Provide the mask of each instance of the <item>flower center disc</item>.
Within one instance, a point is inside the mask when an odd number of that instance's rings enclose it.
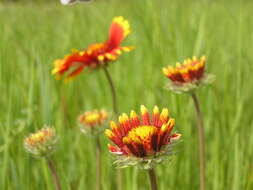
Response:
[[[157,128],[154,126],[139,126],[141,127],[134,128],[129,131],[127,135],[123,138],[123,142],[126,143],[131,144],[132,142],[140,144],[143,144],[151,141],[151,138],[153,134],[157,132]]]
[[[85,119],[87,123],[91,123],[96,122],[99,120],[100,116],[98,113],[95,113],[87,115]]]

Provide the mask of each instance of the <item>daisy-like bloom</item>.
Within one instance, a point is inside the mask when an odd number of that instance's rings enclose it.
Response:
[[[55,131],[54,129],[49,127],[45,127],[35,133],[32,134],[24,139],[24,146],[26,150],[36,156],[46,156],[50,154],[53,151],[55,143],[56,143],[56,136]]]
[[[117,59],[122,53],[122,51],[127,51],[125,52],[131,51],[132,47],[125,46],[121,46],[121,43],[130,32],[130,26],[128,21],[121,16],[114,18],[110,27],[109,34],[109,39],[103,43],[92,44],[86,49],[82,51],[74,50],[71,54],[66,56],[62,59],[56,60],[54,64],[55,66],[52,73],[58,76],[57,78],[59,78],[67,73],[67,79],[75,76],[81,73],[82,70],[87,67],[92,68],[97,68],[100,66],[104,66],[108,63]]]
[[[195,56],[194,55],[192,59],[187,59],[181,64],[177,62],[175,67],[169,66],[165,68],[163,68],[163,72],[165,76],[171,80],[171,84],[170,88],[173,90],[178,91],[188,91],[192,90],[196,88],[200,85],[203,84],[207,84],[211,82],[212,82],[212,77],[209,75],[205,74],[205,66],[206,60],[205,56],[203,56],[199,59]]]
[[[175,120],[169,117],[168,109],[164,108],[160,114],[159,109],[156,105],[153,110],[152,117],[149,113],[146,107],[142,105],[141,108],[141,121],[135,111],[131,111],[130,118],[124,112],[119,118],[119,122],[118,124],[112,121],[110,125],[112,130],[107,129],[105,132],[106,136],[114,143],[108,145],[109,151],[114,154],[118,156],[116,163],[120,167],[125,167],[131,165],[140,164],[141,167],[145,169],[149,169],[153,167],[154,164],[163,161],[166,157],[168,155],[172,153],[172,145],[181,138],[181,134],[177,133],[171,133],[175,123]]]
[[[80,124],[82,125],[81,127],[81,131],[85,133],[90,132],[95,132],[102,131],[98,129],[106,122],[108,118],[108,112],[102,109],[103,110],[98,111],[98,110],[84,112],[84,113],[80,115],[78,119]]]

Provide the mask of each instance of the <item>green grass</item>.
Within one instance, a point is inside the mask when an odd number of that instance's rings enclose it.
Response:
[[[171,161],[157,167],[160,190],[179,190],[198,189],[198,136],[195,124],[195,114],[192,101],[188,95],[177,95],[163,89],[167,81],[161,72],[161,68],[166,65],[175,63],[193,55],[207,55],[207,71],[216,75],[216,80],[212,86],[198,90],[205,123],[206,145],[207,189],[224,190],[248,190],[253,189],[253,122],[252,95],[253,79],[251,78],[253,70],[253,22],[252,15],[253,3],[249,1],[226,1],[132,0],[125,1],[102,0],[91,3],[65,7],[58,4],[0,4],[0,168],[0,190],[14,190],[54,189],[46,163],[42,160],[35,159],[25,152],[23,146],[23,138],[28,134],[40,128],[45,124],[54,125],[59,136],[57,149],[53,155],[60,173],[64,189],[94,189],[95,173],[95,151],[92,139],[81,134],[75,118],[83,111],[96,108],[112,110],[110,93],[107,82],[102,71],[93,72],[85,71],[73,81],[67,84],[55,80],[51,74],[52,62],[57,58],[62,57],[73,48],[81,49],[92,43],[106,40],[109,24],[114,16],[122,15],[131,22],[132,32],[123,44],[136,46],[135,50],[123,56],[109,68],[117,88],[120,112],[128,112],[132,109],[138,109],[141,103],[151,109],[155,104],[161,107],[168,107],[172,115],[176,120],[176,130],[183,134],[183,142],[179,145],[177,154]],[[147,190],[149,185],[145,171],[127,167],[124,171],[124,190]],[[107,141],[103,136],[103,167],[102,184],[104,190],[115,189],[115,169],[111,166],[112,161],[106,147]],[[62,105],[63,99],[65,99],[68,117],[64,117]]]

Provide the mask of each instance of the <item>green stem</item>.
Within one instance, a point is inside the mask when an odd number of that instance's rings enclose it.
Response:
[[[191,95],[195,106],[197,117],[197,124],[199,136],[199,155],[200,173],[200,190],[205,190],[205,143],[204,126],[202,114],[200,108],[198,99],[195,93],[193,92]]]
[[[155,171],[153,168],[148,170],[151,187],[151,190],[158,190],[157,182],[156,173],[155,175]]]
[[[104,72],[109,84],[111,92],[112,98],[113,109],[115,117],[118,115],[118,108],[116,92],[114,84],[110,74],[106,66],[103,67]],[[122,190],[123,185],[122,180],[123,176],[122,178],[122,171],[118,169],[116,170],[117,180],[117,190]]]
[[[103,67],[104,72],[109,84],[112,96],[113,110],[116,116],[117,114],[118,116],[118,110],[117,99],[116,92],[113,81],[109,72],[110,71],[108,71],[106,66]]]
[[[58,174],[57,175],[57,171],[55,165],[51,159],[49,157],[47,160],[48,166],[51,172],[53,180],[55,186],[55,190],[61,190],[61,186]]]
[[[100,190],[101,188],[101,155],[102,157],[101,152],[101,146],[99,136],[96,136],[96,190]]]

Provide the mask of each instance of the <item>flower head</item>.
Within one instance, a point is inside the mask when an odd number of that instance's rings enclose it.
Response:
[[[54,129],[49,127],[45,127],[35,133],[32,134],[24,139],[24,146],[26,150],[36,156],[46,156],[50,154],[53,151],[55,143],[56,143],[56,136],[55,131]]]
[[[71,78],[81,73],[82,70],[87,67],[92,68],[97,68],[100,66],[104,66],[111,61],[115,61],[122,53],[122,51],[129,51],[133,48],[125,46],[120,46],[122,42],[125,38],[130,32],[130,26],[127,20],[120,16],[114,18],[110,27],[108,40],[102,43],[98,43],[88,46],[88,48],[82,51],[75,50],[69,55],[65,56],[65,58],[56,60],[54,63],[54,68],[52,73],[57,75],[59,78],[67,73],[67,79]]]
[[[192,90],[196,88],[201,84],[206,84],[212,82],[211,80],[211,76],[206,74],[205,73],[205,66],[206,60],[205,56],[203,56],[199,59],[195,56],[194,55],[192,59],[186,59],[182,64],[178,63],[177,62],[175,67],[169,66],[165,68],[163,68],[163,72],[165,76],[171,80],[171,84],[170,88],[173,90],[178,91],[188,91]]]
[[[175,123],[175,120],[169,117],[168,109],[164,108],[160,114],[159,107],[155,106],[151,117],[147,109],[143,106],[141,106],[141,121],[137,114],[132,110],[129,118],[124,112],[119,118],[119,123],[111,122],[111,130],[107,129],[105,132],[106,136],[114,143],[108,145],[109,151],[115,155],[118,155],[118,159],[116,162],[119,167],[124,167],[129,165],[140,164],[145,168],[153,167],[153,164],[160,162],[165,159],[164,155],[165,156],[172,153],[171,149],[173,144],[182,136],[177,133],[171,133]]]
[[[99,110],[89,111],[85,112],[79,116],[79,122],[82,126],[81,127],[81,131],[85,133],[90,132],[97,132],[102,131],[98,129],[107,121],[108,117],[108,112],[102,109],[103,110],[97,111]]]

